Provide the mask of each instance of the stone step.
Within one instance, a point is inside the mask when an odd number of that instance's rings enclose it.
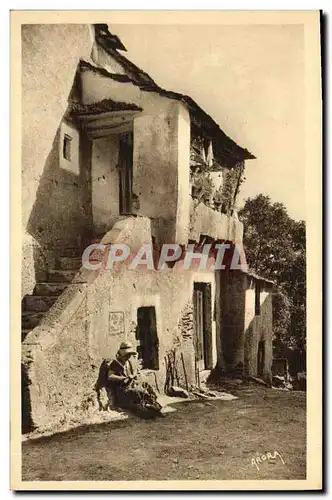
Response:
[[[35,286],[34,293],[35,295],[44,296],[58,296],[62,294],[64,290],[68,287],[68,283],[57,283],[46,282],[42,283],[37,283]]]
[[[61,257],[57,259],[56,260],[56,267],[57,269],[66,270],[78,270],[82,267],[82,262],[81,257]]]
[[[73,270],[61,270],[53,269],[55,270],[50,270],[48,274],[48,281],[52,283],[71,283],[77,273],[77,271]]]
[[[57,299],[57,296],[43,296],[33,295],[29,295],[24,297],[23,302],[23,307],[24,311],[47,312]]]
[[[38,325],[45,314],[44,312],[36,312],[28,311],[22,313],[22,329],[24,330],[28,330],[28,329],[32,330],[34,328]]]

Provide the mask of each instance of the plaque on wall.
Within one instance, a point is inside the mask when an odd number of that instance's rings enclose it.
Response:
[[[110,312],[109,319],[109,331],[110,335],[119,335],[124,333],[125,331],[124,314],[125,313],[121,311],[119,312]]]

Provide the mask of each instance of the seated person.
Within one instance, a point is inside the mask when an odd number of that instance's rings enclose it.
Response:
[[[131,357],[137,354],[132,345],[124,341],[119,348],[115,358],[108,363],[107,376],[107,388],[112,394],[114,404],[118,407],[131,410],[144,416],[153,416],[159,414],[162,408],[157,401],[157,396],[154,390],[148,383],[141,380],[139,373],[135,371],[131,362]]]

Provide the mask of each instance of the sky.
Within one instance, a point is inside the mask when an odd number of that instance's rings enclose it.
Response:
[[[209,114],[213,117],[227,135],[254,154],[257,159],[246,161],[245,181],[241,187],[239,206],[243,205],[244,199],[263,193],[269,195],[272,201],[284,203],[290,216],[297,220],[305,220],[304,163],[304,104],[305,96],[304,73],[304,42],[302,25],[135,25],[117,25],[109,25],[110,31],[118,35],[127,49],[123,54],[149,74],[161,87],[189,95]]]

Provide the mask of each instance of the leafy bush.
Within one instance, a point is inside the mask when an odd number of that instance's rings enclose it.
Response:
[[[209,173],[198,173],[193,175],[191,179],[192,187],[192,196],[198,203],[201,202],[209,206],[213,207],[212,202],[214,188],[212,179]]]

